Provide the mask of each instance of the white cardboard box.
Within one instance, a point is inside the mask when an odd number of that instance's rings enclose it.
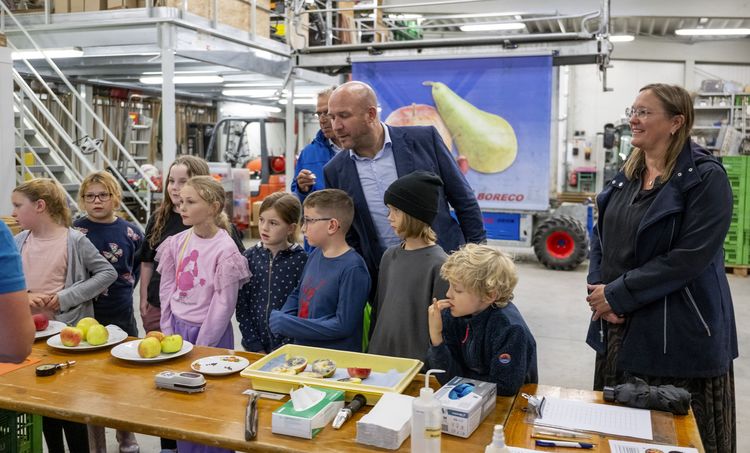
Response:
[[[455,377],[439,389],[435,396],[440,402],[442,406],[443,417],[442,432],[464,438],[468,438],[479,425],[496,406],[497,387],[495,383],[491,383],[460,377]]]

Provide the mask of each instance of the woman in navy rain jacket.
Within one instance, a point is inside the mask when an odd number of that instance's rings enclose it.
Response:
[[[652,385],[673,384],[687,389],[692,394],[692,406],[706,452],[736,452],[734,387],[732,362],[738,355],[736,329],[732,301],[724,268],[723,243],[731,222],[732,195],[725,169],[710,153],[690,140],[693,117],[692,99],[682,87],[654,83],[642,88],[634,104],[627,112],[633,134],[633,151],[623,169],[596,198],[600,216],[593,233],[587,299],[593,314],[587,341],[597,352],[594,389],[620,384],[631,374],[642,378]]]

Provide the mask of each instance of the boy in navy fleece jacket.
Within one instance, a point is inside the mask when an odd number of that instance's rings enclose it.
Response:
[[[497,383],[497,395],[508,396],[515,395],[524,383],[538,383],[535,340],[517,308],[511,301],[517,280],[515,267],[511,259],[497,249],[484,245],[468,244],[448,258],[441,268],[441,277],[451,283],[445,300],[434,300],[429,309],[429,329],[431,342],[427,358],[430,368],[444,369],[447,373],[436,375],[442,384],[456,376]]]
[[[361,352],[363,312],[370,288],[370,277],[362,257],[349,247],[345,238],[352,221],[354,212],[352,199],[343,191],[336,189],[324,189],[308,195],[304,202],[302,230],[309,244],[317,248],[308,257],[300,283],[290,295],[281,310],[272,311],[269,318],[269,326],[273,334],[292,338],[295,344]]]

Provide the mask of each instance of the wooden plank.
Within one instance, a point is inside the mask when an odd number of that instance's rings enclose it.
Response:
[[[674,416],[670,414],[653,412],[652,423],[654,430],[655,443],[674,444],[696,448],[702,453],[704,450],[692,410],[687,416]],[[535,449],[535,439],[531,438],[533,425],[526,422],[527,414],[526,410],[527,402],[525,398],[517,398],[512,409],[505,427],[506,444],[514,446],[531,449]],[[601,392],[573,389],[542,385],[527,384],[519,391],[534,395],[570,399],[605,404]],[[610,453],[608,439],[614,439],[633,440],[615,436],[609,436],[592,434],[593,438],[590,442],[595,444],[594,448],[586,451],[594,453]]]
[[[7,42],[5,34],[0,33],[0,47],[5,47],[7,46]]]
[[[725,269],[727,273],[734,274],[732,275],[743,277],[747,277],[750,270],[750,266],[738,265],[725,265]]]
[[[76,360],[76,365],[48,377],[36,377],[34,366],[21,368],[0,377],[0,408],[22,412],[27,412],[180,440],[187,440],[240,451],[289,452],[300,451],[367,452],[373,449],[356,443],[356,423],[370,408],[365,408],[339,430],[328,427],[312,440],[271,434],[271,413],[284,402],[259,399],[259,431],[256,440],[249,442],[244,441],[244,416],[247,398],[241,393],[251,387],[251,381],[236,374],[222,377],[208,377],[205,393],[191,394],[155,389],[154,376],[162,370],[187,371],[195,359],[234,352],[255,362],[261,355],[206,347],[195,347],[189,354],[161,363],[128,362],[112,357],[109,349],[74,353],[52,349],[42,339],[34,345],[33,354],[41,358],[40,365]],[[468,440],[446,435],[442,439],[444,451],[482,451],[491,438],[494,425],[505,423],[515,397],[499,397],[496,408]],[[406,390],[406,394],[417,395],[425,377],[419,375]],[[409,451],[408,439],[398,451]],[[433,378],[432,388],[440,387]]]

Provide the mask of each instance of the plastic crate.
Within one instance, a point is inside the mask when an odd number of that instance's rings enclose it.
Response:
[[[725,248],[724,253],[724,257],[725,265],[729,266],[732,265],[740,265],[740,257],[737,251],[728,249]]]
[[[38,415],[2,410],[0,410],[0,453],[40,453],[43,451],[42,442],[42,418]]]
[[[748,162],[750,159],[748,156],[726,156],[721,159],[722,163],[726,170],[728,175],[737,175],[743,177],[747,174]]]

